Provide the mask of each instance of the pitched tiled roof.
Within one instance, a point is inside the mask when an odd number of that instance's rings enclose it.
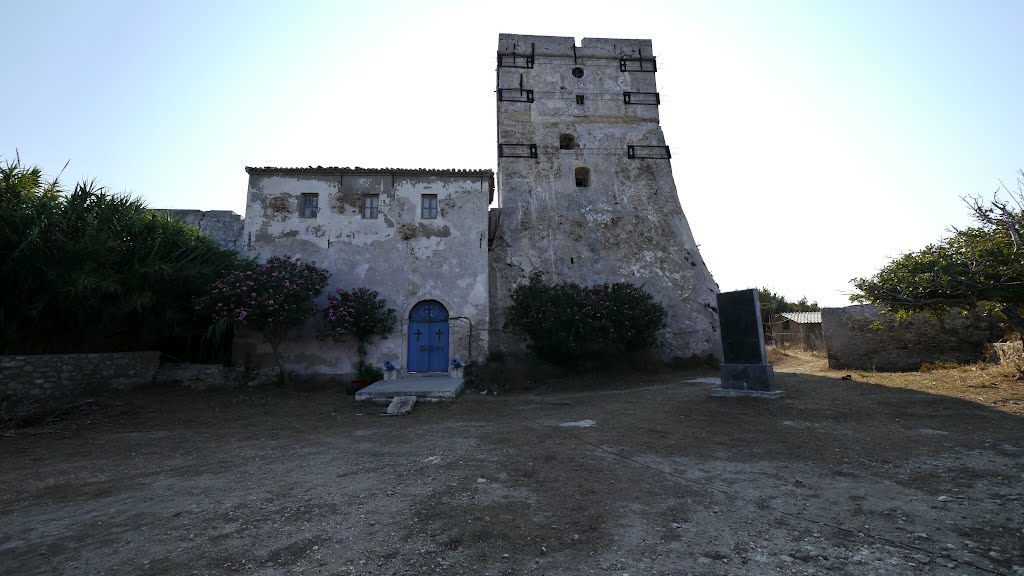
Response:
[[[784,318],[800,324],[813,324],[822,322],[821,315],[821,311],[815,312],[789,312],[781,313],[778,315]]]
[[[437,175],[476,175],[491,176],[494,172],[490,169],[437,169],[417,168],[411,169],[399,168],[325,167],[321,166],[297,167],[248,167],[244,170],[249,174],[335,174],[339,175],[352,174],[374,174],[391,173]]]

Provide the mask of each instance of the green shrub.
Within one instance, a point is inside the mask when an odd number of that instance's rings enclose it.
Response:
[[[357,367],[357,379],[362,380],[367,380],[372,383],[383,379],[384,375],[383,371],[379,367],[361,360],[360,360]]]
[[[627,354],[655,348],[658,343],[657,332],[666,326],[666,313],[664,307],[642,288],[629,283],[604,284],[586,287],[571,283],[546,284],[540,274],[534,273],[528,283],[513,290],[507,325],[525,333],[529,339],[528,346],[538,357],[553,364],[572,365],[585,361],[601,359],[619,359]]]
[[[55,180],[46,181],[40,168],[24,166],[17,159],[0,163],[0,354],[79,353],[158,349],[166,353],[189,355],[189,343],[200,338],[210,319],[194,311],[193,299],[209,292],[213,283],[224,273],[244,266],[233,251],[221,249],[212,239],[192,226],[148,210],[141,199],[114,193],[88,180],[66,189]]]

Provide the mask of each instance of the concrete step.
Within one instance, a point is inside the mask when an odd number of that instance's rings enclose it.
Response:
[[[355,395],[355,401],[368,401],[380,403],[390,403],[395,396],[415,396],[418,401],[445,401],[454,399],[463,389],[463,378],[454,378],[446,375],[405,375],[393,380],[384,380],[378,381],[358,391]]]

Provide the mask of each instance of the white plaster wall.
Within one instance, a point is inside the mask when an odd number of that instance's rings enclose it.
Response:
[[[392,335],[369,346],[368,360],[380,366],[386,359],[406,368],[408,312],[421,300],[438,300],[450,313],[450,356],[465,361],[486,358],[488,322],[487,212],[493,180],[490,171],[448,172],[355,171],[348,169],[327,169],[318,173],[267,173],[261,170],[251,171],[241,254],[257,255],[261,261],[275,255],[298,255],[332,272],[329,289],[365,287],[379,291],[401,321]],[[350,373],[357,360],[354,342],[320,341],[314,338],[321,321],[315,317],[282,348],[289,369],[302,373]],[[238,338],[237,360],[270,367],[270,347],[251,336]],[[319,193],[319,212],[315,218],[300,218],[301,194]],[[438,219],[420,218],[421,194],[438,195]],[[379,194],[379,218],[362,219],[362,195]]]
[[[499,143],[537,144],[538,158],[498,158],[498,191],[502,209],[501,222],[493,243],[491,262],[491,319],[496,328],[502,326],[511,291],[534,271],[543,271],[551,281],[569,281],[585,284],[626,281],[642,285],[668,309],[668,327],[662,334],[665,358],[720,356],[716,300],[717,286],[700,255],[678,199],[669,160],[628,160],[627,145],[667,145],[658,120],[658,106],[626,105],[622,92],[656,92],[656,73],[620,71],[620,56],[652,56],[650,40],[584,39],[578,47],[571,38],[501,34],[498,53],[536,54],[534,68],[498,68],[498,87],[518,87],[521,78],[525,88],[534,90],[535,102],[497,102]],[[491,347],[505,347],[516,344],[516,336],[494,329]],[[575,187],[576,167],[590,168],[592,182],[588,188]],[[573,134],[579,146],[573,150],[559,150],[559,134]],[[579,79],[571,73],[578,66],[585,74]],[[577,94],[584,95],[584,105],[576,105]]]

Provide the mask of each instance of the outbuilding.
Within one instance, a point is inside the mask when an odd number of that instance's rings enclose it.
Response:
[[[782,347],[795,347],[804,350],[817,351],[825,349],[822,327],[821,311],[814,312],[785,312],[774,315],[768,324],[767,329],[768,340],[775,346]]]

